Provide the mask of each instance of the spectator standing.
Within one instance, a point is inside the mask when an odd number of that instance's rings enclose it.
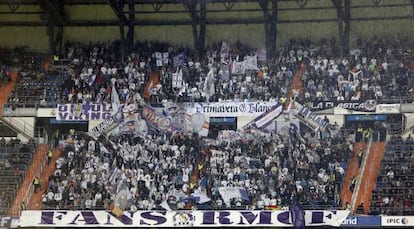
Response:
[[[47,164],[50,165],[51,159],[52,161],[53,153],[52,149],[49,149],[47,152],[47,161],[48,159]]]
[[[364,151],[360,146],[358,153],[359,167],[361,167],[363,157]]]
[[[362,141],[363,137],[364,129],[361,124],[359,124],[356,132],[356,141],[358,142]]]
[[[40,191],[40,181],[38,177],[36,176],[33,181],[34,188],[34,190],[36,194],[39,189]]]
[[[356,213],[359,214],[364,214],[364,205],[362,202],[357,208]]]
[[[354,190],[356,183],[357,180],[355,176],[354,175],[351,179],[350,191],[353,192],[354,192]]]
[[[57,148],[59,144],[60,133],[59,130],[56,130],[53,137],[54,141],[54,148]]]

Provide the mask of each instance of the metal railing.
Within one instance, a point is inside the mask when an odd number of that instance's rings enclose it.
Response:
[[[34,127],[23,119],[19,117],[8,117],[2,116],[1,118],[0,116],[0,120],[11,128],[15,130],[25,136],[29,141],[29,139],[34,137],[33,130],[34,132]]]
[[[403,124],[401,123],[391,123],[387,124],[386,128],[387,134],[388,136],[393,135],[398,135],[402,134],[404,130],[403,128]]]

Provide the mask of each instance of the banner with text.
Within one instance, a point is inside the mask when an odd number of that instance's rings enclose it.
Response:
[[[329,124],[325,119],[319,116],[309,108],[304,106],[301,104],[295,101],[294,104],[294,109],[291,110],[291,112],[301,118],[308,124],[314,128],[318,127],[322,130],[325,130]]]
[[[374,228],[382,226],[381,225],[381,216],[367,216],[360,215],[356,216],[350,216],[343,221],[341,225],[341,227],[376,227]]]
[[[395,114],[401,113],[401,108],[400,110],[401,105],[399,104],[378,104],[376,107],[376,113],[380,113]]]
[[[226,211],[151,211],[121,212],[113,213],[105,211],[73,211],[58,210],[54,211],[22,211],[19,224],[20,227],[250,227],[254,226],[259,227],[293,227],[291,216],[289,211],[272,211],[246,210],[238,211],[234,210]],[[305,226],[330,226],[339,227],[349,214],[349,211],[341,210],[337,211],[317,210],[305,211]]]
[[[120,123],[123,119],[122,109],[124,108],[124,105],[121,105],[117,112],[115,114],[111,115],[106,119],[96,126],[88,131],[88,135],[94,138],[95,140],[99,138],[99,136],[100,136]]]
[[[382,226],[393,227],[414,227],[414,216],[382,216],[381,219],[381,224]]]
[[[145,106],[142,113],[142,118],[146,121],[148,125],[160,131],[164,132],[168,134],[172,134],[173,132],[178,130],[182,131],[182,129],[173,124],[171,118],[165,115],[158,112],[154,109],[148,106]]]
[[[193,113],[200,113],[210,117],[230,117],[251,116],[257,116],[272,109],[273,106],[277,105],[277,102],[217,102],[213,103],[195,103]]]
[[[264,129],[275,119],[282,113],[283,109],[283,105],[281,104],[277,104],[267,111],[261,114],[254,119],[243,127],[242,129],[244,130],[248,129],[252,127],[260,129]]]
[[[368,112],[375,112],[377,103],[375,100],[368,100],[364,101],[314,101],[312,105],[311,110],[314,111],[324,110],[336,107],[338,107],[346,109],[355,111]]]
[[[103,120],[108,119],[111,115],[111,104],[102,103],[100,104],[88,103],[80,104],[58,104],[56,110],[56,120],[64,120],[68,121],[73,120],[77,121],[80,120]]]

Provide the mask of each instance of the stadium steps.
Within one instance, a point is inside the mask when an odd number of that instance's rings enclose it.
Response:
[[[149,77],[147,81],[145,83],[144,92],[142,94],[143,97],[149,101],[150,99],[150,97],[151,89],[155,87],[159,82],[159,73],[154,71],[152,72],[151,72]]]
[[[286,109],[289,106],[291,99],[293,96],[293,94],[294,90],[298,90],[298,91],[300,95],[303,91],[303,85],[302,78],[302,74],[306,67],[304,64],[302,64],[300,69],[297,70],[292,81],[288,94],[286,105]]]
[[[372,193],[375,190],[377,178],[383,156],[386,149],[386,142],[372,142],[369,153],[367,157],[364,172],[363,171],[360,187],[357,194],[355,208],[361,204],[359,203],[364,203],[364,214],[368,213],[371,202]]]
[[[365,149],[366,149],[366,143],[361,142],[357,142],[354,144],[353,157],[349,159],[348,168],[346,172],[346,176],[345,176],[341,194],[342,206],[343,204],[344,207],[347,202],[351,204],[353,194],[350,190],[351,180],[353,176],[358,177],[359,172],[360,170],[359,166],[358,153],[360,148]]]
[[[41,189],[38,193],[33,193],[27,205],[27,210],[41,210],[42,208],[42,194],[47,190],[49,182],[49,177],[54,174],[54,173],[56,169],[56,160],[60,158],[62,152],[58,149],[54,149],[53,152],[53,156],[50,165],[47,165],[46,153],[44,151],[44,158],[46,159],[46,163],[44,164],[44,168],[39,176],[41,184]]]
[[[16,83],[17,79],[17,72],[13,72],[10,74],[11,80],[8,85],[4,85],[0,86],[0,92],[1,90],[0,97],[0,118],[2,115],[3,109],[3,105],[7,102],[8,98]]]

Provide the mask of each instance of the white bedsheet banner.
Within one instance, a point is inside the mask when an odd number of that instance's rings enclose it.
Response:
[[[230,117],[251,116],[257,116],[261,114],[270,110],[273,106],[277,105],[277,102],[218,102],[208,103],[194,103],[194,109],[189,112],[194,114],[199,113],[203,114],[209,117]]]
[[[289,211],[272,211],[246,210],[238,211],[234,210],[228,211],[139,211],[132,213],[128,212],[118,213],[116,217],[113,213],[105,211],[91,211],[93,210],[73,211],[57,210],[55,211],[23,211],[19,223],[19,227],[173,227],[177,226],[212,227],[249,227],[253,226],[264,227],[293,227]],[[349,211],[341,210],[337,211],[317,210],[305,211],[305,218],[306,226],[330,226],[339,227],[349,214]]]

